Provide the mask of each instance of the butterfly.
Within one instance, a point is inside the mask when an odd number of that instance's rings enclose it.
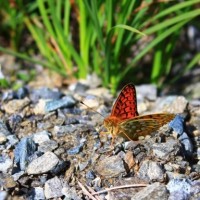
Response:
[[[129,140],[137,140],[139,136],[145,136],[157,130],[165,124],[171,121],[175,116],[175,114],[165,113],[161,113],[151,114],[139,116],[137,109],[137,105],[136,92],[135,86],[131,83],[129,83],[122,89],[116,101],[115,102],[110,115],[104,119],[104,125],[108,132],[112,134],[112,145],[116,136],[121,136],[126,139]]]

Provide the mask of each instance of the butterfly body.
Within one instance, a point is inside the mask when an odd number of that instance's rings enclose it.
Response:
[[[116,136],[121,136],[129,140],[137,140],[139,136],[144,136],[149,134],[157,130],[165,124],[172,120],[175,116],[174,114],[166,113],[161,113],[139,116],[137,110],[136,92],[135,87],[134,85],[130,83],[125,86],[122,90],[117,99],[114,105],[112,110],[111,115],[104,119],[104,125],[107,129],[112,135],[113,141]]]

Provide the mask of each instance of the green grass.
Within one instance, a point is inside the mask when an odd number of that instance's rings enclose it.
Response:
[[[0,51],[11,54],[19,58],[27,60],[31,62],[38,63],[65,76],[69,79],[75,77],[78,79],[82,78],[86,78],[87,75],[95,72],[102,80],[103,85],[111,88],[113,93],[115,93],[120,83],[130,77],[133,82],[141,82],[145,81],[153,83],[160,87],[165,83],[178,59],[174,58],[173,54],[176,49],[181,33],[188,24],[193,24],[199,27],[198,19],[199,21],[200,10],[197,6],[200,0],[181,1],[177,5],[177,1],[156,2],[151,0],[138,1],[121,0],[123,1],[111,0],[102,1],[98,0],[83,0],[67,1],[58,0],[54,1],[40,0],[36,0],[22,7],[18,15],[23,16],[18,23],[21,23],[20,27],[26,26],[30,33],[34,41],[39,53],[43,57],[42,61],[35,60],[25,53],[6,49],[0,45]],[[191,61],[183,68],[182,72],[173,79],[174,82],[183,74],[197,65],[199,58],[198,52]],[[148,70],[141,66],[148,54],[151,58]],[[7,15],[11,18],[17,16],[8,9],[9,4],[7,4]],[[143,73],[146,78],[145,80],[138,80],[138,73]],[[16,24],[17,20],[15,18],[14,28],[17,30]]]

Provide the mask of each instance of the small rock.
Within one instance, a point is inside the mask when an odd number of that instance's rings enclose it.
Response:
[[[144,180],[157,181],[163,181],[164,179],[164,173],[163,169],[159,163],[152,161],[146,160],[142,162],[142,166],[141,164],[139,171],[138,172],[139,179],[140,178]]]
[[[74,106],[76,102],[71,96],[65,96],[65,97],[59,100],[55,100],[46,102],[45,110],[47,113],[58,109],[61,108],[65,108]]]
[[[200,83],[198,82],[196,83],[194,83],[190,85],[186,86],[186,88],[184,90],[185,95],[188,96],[193,99],[198,99],[200,96]]]
[[[88,179],[92,179],[91,180],[95,179],[96,176],[94,172],[90,170],[90,172],[89,170],[86,174],[86,178]]]
[[[184,147],[185,153],[187,157],[192,156],[193,150],[193,146],[191,141],[187,134],[184,131],[184,118],[179,115],[177,115],[169,124],[169,125],[175,132],[179,137],[179,140]]]
[[[15,163],[19,164],[21,170],[25,170],[29,160],[29,157],[33,155],[36,150],[36,145],[32,139],[31,137],[25,137],[27,138],[22,138],[18,144],[17,145],[14,151],[15,161]]]
[[[65,148],[61,147],[57,148],[54,152],[58,157],[62,154],[65,153]]]
[[[0,121],[0,144],[2,144],[7,141],[7,136],[10,135],[11,135],[10,131],[8,131],[7,127],[3,121],[1,119]]]
[[[7,137],[8,141],[8,145],[10,145],[12,147],[16,145],[19,141],[19,139],[15,136],[17,135],[10,135],[8,136]]]
[[[191,181],[187,179],[172,179],[172,181],[171,179],[167,185],[167,188],[170,192],[169,200],[182,199],[188,199],[190,195],[190,193],[192,186]]]
[[[87,95],[84,99],[83,103],[86,105],[82,105],[81,108],[84,109],[88,109],[87,105],[88,106],[91,108],[98,108],[100,105],[99,101],[100,102],[99,98],[98,98],[95,96],[91,95]]]
[[[193,198],[193,200],[198,199],[200,199],[200,180],[194,180],[196,181],[192,181],[192,185],[190,193]]]
[[[59,160],[55,154],[51,152],[47,152],[40,157],[34,160],[28,165],[27,169],[27,173],[30,174],[40,174],[45,173],[51,170],[58,164]]]
[[[53,177],[55,178],[50,179],[45,183],[45,187],[44,187],[45,189],[44,194],[45,192],[45,197],[48,199],[53,198],[57,198],[63,196],[62,192],[63,186],[64,188],[63,182],[65,182],[57,177]]]
[[[90,86],[90,88],[98,88],[101,84],[102,86],[102,81],[99,76],[95,73],[91,73],[93,74],[88,74],[86,78],[86,80],[84,80],[86,84]]]
[[[84,143],[83,143],[79,144],[79,145],[72,148],[68,150],[67,151],[68,154],[70,155],[74,155],[80,153],[83,149]]]
[[[68,169],[66,168],[69,168],[70,164],[68,161],[59,160],[59,163],[55,166],[56,167],[52,169],[51,172],[53,174],[59,174],[64,171]]]
[[[81,200],[81,199],[76,192],[75,188],[72,188],[66,185],[66,186],[62,188],[62,191],[61,191],[64,196],[65,194],[65,200],[72,200],[70,199],[77,200]]]
[[[8,193],[5,191],[0,191],[0,199],[2,200],[6,200],[7,198]]]
[[[76,131],[77,130],[77,126],[71,125],[66,125],[62,126],[54,126],[53,134],[57,137],[59,137],[63,136],[67,134],[70,134]]]
[[[166,171],[167,176],[169,180],[178,179],[186,178],[186,175],[184,174],[180,174],[176,172],[174,172]]]
[[[27,97],[23,99],[21,99],[17,100],[19,99],[12,100],[7,103],[3,105],[3,109],[7,112],[6,113],[10,114],[14,114],[22,111],[24,108],[25,107],[30,103],[30,101]]]
[[[72,84],[69,86],[69,90],[74,92],[77,93],[85,93],[86,90],[88,90],[89,86],[79,82],[75,82],[77,83]]]
[[[193,152],[193,148],[194,150],[192,142],[188,136],[186,132],[184,132],[180,135],[179,139],[184,148],[184,152],[187,157],[188,157],[192,156]]]
[[[101,175],[106,178],[118,177],[121,174],[125,172],[124,163],[123,165],[123,160],[118,156],[114,156],[110,157],[107,157],[100,161],[96,167],[95,170]]]
[[[23,171],[19,171],[21,172],[18,172],[12,175],[13,179],[16,181],[23,175],[24,175],[25,172]]]
[[[13,97],[17,99],[22,99],[26,97],[29,93],[28,89],[26,87],[22,87],[20,88],[16,91],[14,92]]]
[[[181,135],[183,133],[184,129],[184,123],[183,125],[184,121],[184,118],[182,116],[178,115],[176,115],[176,117],[169,123],[169,127],[170,127],[179,135]]]
[[[157,97],[157,90],[156,85],[148,84],[142,84],[144,85],[136,86],[137,96],[137,97],[140,101],[140,99],[144,99],[146,98],[150,100],[151,101],[155,101]]]
[[[180,151],[181,147],[180,144],[175,140],[171,139],[166,142],[164,143],[156,143],[152,145],[153,154],[157,157],[161,159],[167,160],[165,159],[167,159],[171,156],[176,156]]]
[[[150,185],[149,185],[140,191],[135,194],[131,199],[132,200],[160,200],[160,199],[164,200],[168,200],[169,194],[165,186],[157,182],[155,183],[154,183]]]
[[[49,141],[50,140],[49,135],[51,134],[47,131],[43,131],[33,134],[33,140],[35,143],[40,145],[41,144],[44,142]]]
[[[52,140],[47,140],[49,141],[46,141],[40,144],[38,148],[38,151],[43,152],[52,151],[58,147],[58,143],[56,141]]]
[[[6,189],[11,189],[15,187],[16,187],[17,183],[14,181],[13,177],[7,174],[5,175],[0,174],[0,178],[1,182],[0,180],[1,187],[5,188]]]
[[[82,171],[89,165],[89,162],[87,161],[85,162],[84,162],[79,163],[78,167],[79,165],[79,170]]]
[[[91,95],[98,96],[99,97],[103,97],[112,98],[112,96],[109,91],[108,89],[104,88],[94,88],[96,89],[91,89],[87,90],[86,94]]]
[[[57,100],[61,98],[62,94],[61,92],[56,89],[52,90],[53,89],[45,88],[45,87],[43,88],[35,89],[31,92],[30,97],[33,102],[37,102],[40,99],[48,99]]]
[[[133,152],[129,151],[127,151],[124,158],[124,162],[126,163],[128,167],[128,172],[136,163],[133,156]]]
[[[184,113],[184,112],[186,109],[188,102],[185,97],[181,96],[167,96],[169,97],[164,97],[160,98],[155,102],[155,106],[154,111],[159,112],[163,111],[161,112],[176,113]]]
[[[7,156],[9,155],[0,155],[0,171],[6,173],[7,173],[10,168],[11,168],[13,164],[12,160]]]
[[[38,115],[41,114],[42,114],[42,115],[46,113],[45,108],[47,102],[51,100],[47,100],[41,99],[39,101],[35,106],[33,110],[34,114]]]
[[[6,136],[10,135],[11,134],[4,122],[1,120],[0,121],[0,133],[1,133]]]
[[[42,187],[34,187],[36,188],[32,188],[30,192],[29,192],[27,196],[29,197],[27,199],[42,200],[44,200],[45,199],[44,190]]]
[[[10,116],[8,121],[9,125],[13,132],[15,132],[15,131],[19,126],[19,125],[22,121],[23,119],[21,115],[19,114],[15,114],[17,113],[14,114]]]
[[[7,137],[2,133],[0,131],[0,144],[2,144],[6,142],[7,141]]]

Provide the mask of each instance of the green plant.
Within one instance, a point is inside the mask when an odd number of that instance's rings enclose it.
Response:
[[[104,1],[96,0],[68,0],[64,1],[60,0],[37,0],[29,4],[26,14],[25,23],[35,41],[40,53],[43,57],[43,61],[34,60],[23,53],[12,52],[1,47],[0,50],[33,62],[39,63],[49,68],[69,77],[74,76],[78,78],[86,78],[87,74],[94,72],[102,78],[104,86],[110,86],[114,94],[120,82],[128,76],[132,75],[132,81],[137,82],[138,74],[142,72],[146,80],[161,86],[165,77],[170,74],[172,68],[176,61],[173,57],[173,53],[176,48],[176,44],[185,25],[196,22],[200,12],[197,6],[200,0],[181,1],[183,2],[160,0],[156,1],[150,0],[139,1],[135,0],[130,1],[126,0],[119,1],[115,0],[108,0]],[[197,64],[199,56],[196,57],[189,66],[185,66],[184,72],[189,70]],[[152,59],[147,64],[145,60],[146,55],[151,55]],[[147,70],[144,66],[148,66]]]
[[[3,38],[4,36],[4,40],[7,40],[8,44],[8,46],[12,49],[16,51],[19,50],[19,46],[21,41],[22,33],[24,29],[24,25],[25,26],[23,21],[24,19],[24,14],[23,10],[24,8],[24,4],[23,0],[7,1],[1,0],[0,3],[1,10],[0,11],[0,18],[1,18],[0,22],[1,26],[0,33]]]

